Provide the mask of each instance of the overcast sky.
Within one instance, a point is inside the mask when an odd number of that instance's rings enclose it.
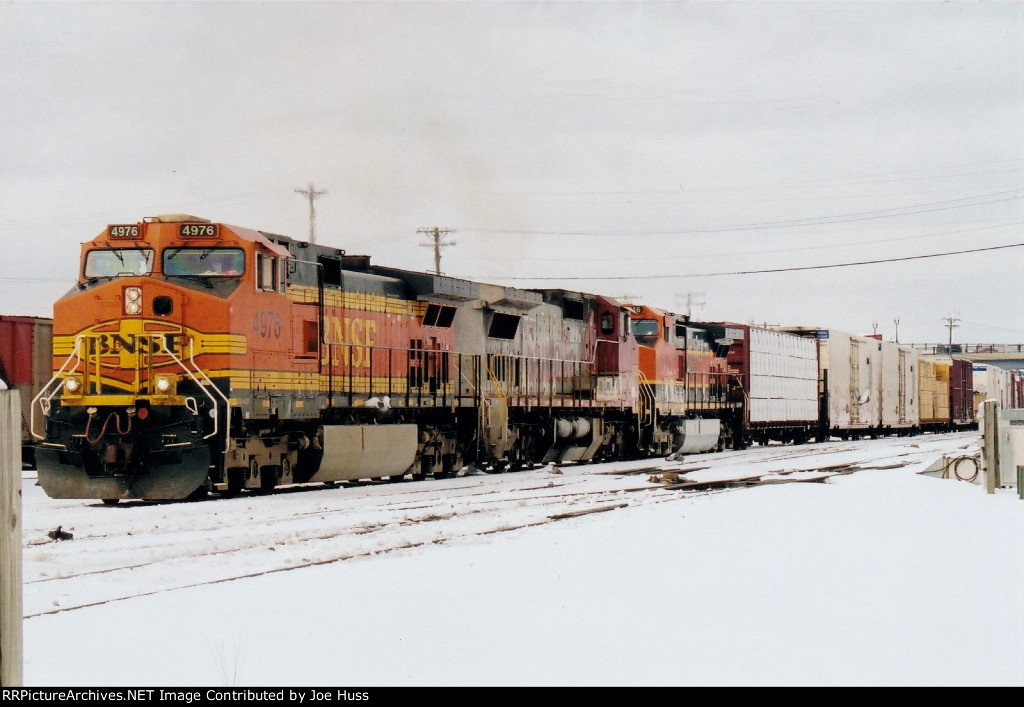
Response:
[[[296,2],[199,3],[4,2],[0,9],[0,227],[7,253],[0,261],[0,314],[44,314],[75,279],[79,245],[111,224],[175,211],[304,238],[309,230],[308,203],[294,190],[316,184],[317,241],[372,256],[380,264],[423,270],[434,266],[417,228],[453,228],[441,265],[447,274],[527,287],[556,286],[631,298],[682,312],[689,292],[695,317],[877,331],[902,341],[946,341],[945,316],[960,319],[956,340],[1024,342],[1024,247],[862,266],[760,274],[722,274],[919,256],[1024,243],[1024,4],[1017,2],[810,3]]]

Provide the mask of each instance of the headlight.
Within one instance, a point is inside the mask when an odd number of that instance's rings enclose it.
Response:
[[[67,392],[72,393],[79,393],[81,386],[81,381],[78,377],[70,376],[64,379],[64,387]]]
[[[124,291],[124,310],[126,315],[136,315],[141,313],[142,309],[142,295],[140,287],[127,287]]]
[[[156,379],[155,386],[157,392],[161,393],[165,393],[170,390],[171,386],[171,382],[169,378],[161,376]]]

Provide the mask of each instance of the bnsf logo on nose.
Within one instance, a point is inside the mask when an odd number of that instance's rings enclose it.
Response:
[[[180,356],[182,350],[182,334],[166,334],[156,337],[143,335],[139,336],[124,335],[115,333],[109,334],[104,333],[99,335],[98,339],[90,339],[90,354],[147,353],[155,354],[162,353],[173,353]]]

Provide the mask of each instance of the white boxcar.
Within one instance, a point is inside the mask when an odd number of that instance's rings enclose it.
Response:
[[[746,442],[754,441],[764,444],[773,440],[788,442],[808,440],[817,435],[819,426],[819,397],[817,347],[815,340],[752,325],[727,322],[707,325],[718,342],[728,346],[729,390],[730,401],[743,405],[743,424]]]
[[[781,332],[757,327],[749,327],[749,362],[748,423],[755,426],[764,423],[816,423],[818,419],[818,366],[815,342]]]
[[[1000,408],[1004,410],[1014,408],[1016,404],[1014,398],[1015,371],[988,364],[976,363],[973,365],[974,403],[976,418],[978,408],[981,402],[987,399],[994,399],[998,401]]]
[[[919,425],[919,404],[920,400],[918,371],[920,354],[917,350],[891,342],[879,342],[881,346],[880,391],[881,423],[882,431],[914,428]]]
[[[822,426],[833,434],[855,433],[879,428],[881,424],[881,341],[832,329],[800,328],[785,328],[781,331],[816,340],[818,348],[819,375],[827,401],[827,419],[822,421]]]

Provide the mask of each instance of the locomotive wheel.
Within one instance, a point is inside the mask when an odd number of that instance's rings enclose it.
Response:
[[[238,495],[244,487],[244,475],[246,471],[245,467],[231,467],[227,469],[227,483],[228,487],[226,491],[222,492],[222,495],[229,497]]]
[[[413,480],[421,481],[426,479],[432,468],[432,458],[424,456],[420,458],[420,463],[419,470],[413,473],[412,476]]]
[[[457,475],[457,467],[456,463],[458,458],[456,454],[443,454],[441,460],[442,468],[440,472],[434,472],[434,478],[451,478]]]
[[[260,489],[261,493],[266,493],[272,491],[276,485],[277,481],[277,468],[273,466],[263,466],[260,470]],[[252,464],[256,464],[255,459]]]

